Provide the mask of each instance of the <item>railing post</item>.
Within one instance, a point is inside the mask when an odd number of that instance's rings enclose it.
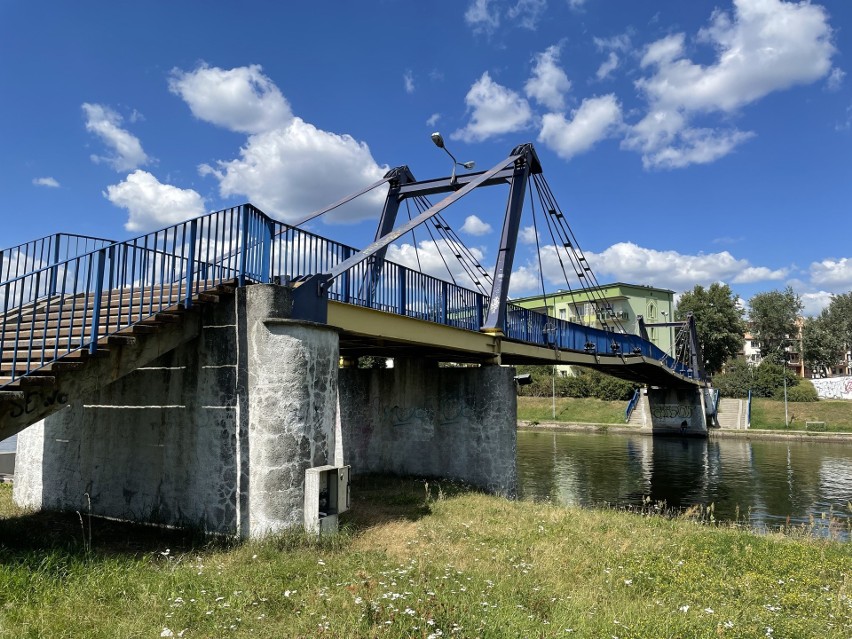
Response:
[[[271,264],[271,257],[272,243],[274,232],[274,222],[270,219],[262,219],[264,233],[262,249],[261,264],[261,278],[264,283],[268,283],[272,281]]]
[[[481,325],[482,327],[484,320],[483,314],[484,304],[484,296],[480,293],[475,294],[475,310],[476,314],[475,323],[471,330],[478,330]]]
[[[190,232],[188,252],[187,263],[185,271],[185,290],[184,305],[187,310],[192,306],[192,285],[194,277],[194,266],[197,231],[197,219],[190,220]]]
[[[407,269],[403,268],[399,268],[398,273],[399,271],[398,308],[398,315],[406,316],[407,297],[406,284],[406,275]]]
[[[105,269],[106,253],[106,249],[100,249],[97,255],[95,289],[94,294],[92,324],[90,334],[89,353],[93,355],[97,352],[97,342],[100,326],[100,314],[102,303],[101,299],[103,291],[103,281]]]
[[[240,264],[238,278],[239,285],[244,287],[246,276],[246,267],[248,247],[248,234],[249,228],[248,209],[248,205],[243,205],[240,209],[240,213],[242,217],[241,222],[241,231]]]
[[[441,294],[441,323],[447,326],[448,322],[448,283],[442,281]]]
[[[56,292],[56,286],[58,274],[58,267],[57,265],[59,261],[60,251],[61,234],[59,232],[53,236],[54,240],[54,244],[51,268],[50,282],[49,287],[48,295],[52,297]]]
[[[341,301],[345,303],[350,303],[351,298],[350,287],[350,271],[348,270],[342,274],[341,290]],[[352,249],[347,246],[343,246],[343,259],[344,261],[350,258],[352,254]]]

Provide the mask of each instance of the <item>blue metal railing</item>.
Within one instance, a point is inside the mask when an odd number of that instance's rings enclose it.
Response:
[[[0,283],[17,278],[36,269],[59,263],[73,257],[91,252],[114,242],[108,239],[76,234],[57,233],[8,248],[0,249]]]
[[[631,416],[633,411],[637,405],[642,392],[637,388],[634,392],[634,394],[627,406],[625,412],[625,422],[629,422]]]
[[[175,306],[191,307],[194,296],[225,282],[240,283],[281,281],[329,271],[359,250],[276,221],[249,204],[209,214],[122,242],[80,236],[82,244],[65,243],[57,258],[0,282],[2,313],[0,330],[1,386],[83,348],[95,353],[98,341]],[[328,290],[329,299],[477,332],[484,322],[490,297],[385,260],[381,268],[370,258],[353,266],[334,280]],[[691,371],[639,336],[617,333],[571,323],[508,304],[504,328],[506,338],[558,349],[627,357],[639,354],[662,362],[676,373],[691,377]],[[45,238],[29,243],[39,253],[56,254],[56,244]]]

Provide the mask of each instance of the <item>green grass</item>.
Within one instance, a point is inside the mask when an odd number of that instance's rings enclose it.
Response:
[[[552,398],[528,397],[519,396],[518,401],[518,419],[525,421],[548,422],[592,423],[624,425],[624,412],[627,405],[627,401],[607,401],[591,398],[556,398],[556,420],[552,416]]]
[[[852,432],[852,401],[836,400],[820,400],[816,402],[789,402],[787,409],[791,424],[786,430],[805,430],[807,422],[825,422],[827,432]],[[784,401],[762,398],[754,398],[752,402],[752,421],[750,426],[754,429],[785,430],[785,414]]]
[[[626,637],[849,637],[852,632],[852,545],[806,538],[806,531],[761,536],[737,529],[617,511],[568,509],[544,503],[516,502],[466,491],[448,484],[426,486],[422,481],[372,478],[353,484],[353,511],[340,535],[317,542],[297,533],[247,544],[205,543],[191,536],[94,520],[91,551],[85,551],[79,517],[28,515],[9,505],[9,487],[0,487],[0,636],[5,637],[182,637]]]

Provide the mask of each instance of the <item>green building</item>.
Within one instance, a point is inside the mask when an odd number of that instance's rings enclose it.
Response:
[[[571,291],[561,290],[546,296],[546,308],[544,296],[539,295],[511,300],[512,304],[547,314],[553,317],[589,326],[631,334],[638,334],[637,316],[642,316],[646,324],[672,321],[674,308],[674,290],[617,282],[595,288]],[[648,335],[651,341],[666,353],[671,353],[675,330],[670,327],[647,327]]]

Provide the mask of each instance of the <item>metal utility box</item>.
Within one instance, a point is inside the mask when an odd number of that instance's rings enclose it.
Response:
[[[338,515],[350,509],[350,491],[349,484],[350,466],[326,466],[307,468],[305,480],[304,507],[304,527],[307,532],[320,534],[336,532],[338,525]]]

